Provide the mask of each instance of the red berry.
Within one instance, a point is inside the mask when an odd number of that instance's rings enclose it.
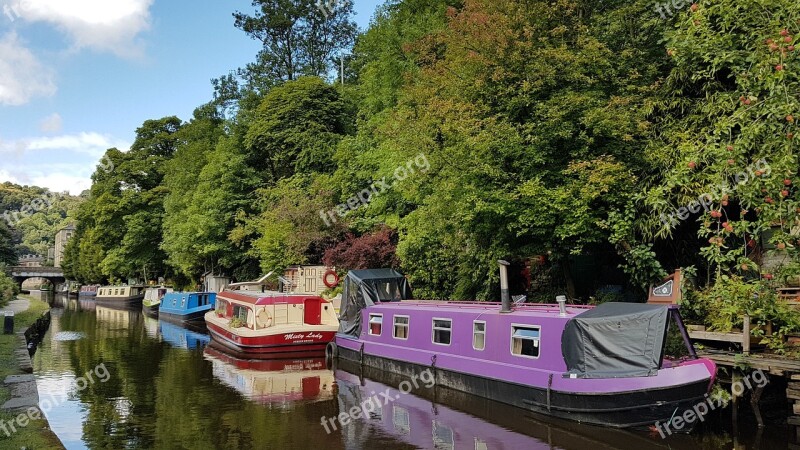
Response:
[[[694,3],[693,3],[690,8],[692,12],[696,12],[697,11],[699,7],[698,4]]]
[[[688,163],[688,167],[691,169],[695,169],[696,167],[696,163],[693,161],[692,161]]]
[[[774,52],[778,50],[779,48],[779,46],[777,44],[773,43],[769,45],[770,51]]]
[[[779,64],[780,65],[776,65],[775,68],[776,71],[781,71],[783,70],[783,66]]]
[[[749,99],[745,99],[743,103],[746,105],[750,105],[751,104],[751,100],[748,98]]]
[[[792,180],[788,179],[786,179],[783,181],[785,186],[790,186],[792,184]]]
[[[783,242],[781,242],[776,245],[776,247],[780,250],[782,250],[786,248],[786,244]]]
[[[766,197],[765,200],[765,202],[769,204],[773,204],[774,202],[774,200],[770,197]]]
[[[795,119],[794,119],[793,115],[790,114],[785,117],[785,120],[790,123],[793,123]]]
[[[725,148],[729,151],[733,151],[734,147],[730,145],[729,145]]]
[[[727,161],[730,166],[731,164],[731,166],[735,164],[735,160],[731,159],[730,159]]]
[[[788,197],[789,195],[789,191],[787,190],[783,190],[782,189],[781,194],[784,197]]]
[[[767,280],[771,280],[773,279],[773,275],[769,273],[765,274],[764,273],[764,278]]]
[[[789,35],[789,31],[787,29],[783,29],[780,31],[780,35],[783,36],[787,36]]]
[[[787,36],[784,38],[784,42],[787,43],[791,43],[793,39],[792,36]]]
[[[787,48],[788,51],[793,51],[795,50],[795,46],[793,45],[789,45]]]

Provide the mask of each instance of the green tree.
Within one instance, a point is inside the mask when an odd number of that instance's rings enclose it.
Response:
[[[12,238],[12,233],[5,223],[0,223],[0,265],[5,265],[12,266],[17,264],[17,255],[14,249]]]
[[[351,46],[356,36],[357,28],[351,17],[353,13],[353,5],[351,0],[337,1],[332,9],[320,8],[316,0],[253,0],[252,5],[257,9],[252,16],[239,11],[234,14],[236,27],[241,29],[252,38],[262,44],[262,48],[257,57],[256,62],[239,71],[249,85],[260,91],[264,92],[270,87],[283,81],[290,81],[302,76],[326,76],[335,65],[333,57]]]
[[[204,217],[199,214],[200,210],[192,207],[195,202],[200,203],[202,198],[208,193],[200,189],[202,172],[208,161],[209,153],[213,152],[224,132],[223,127],[224,122],[212,105],[206,105],[195,110],[193,120],[188,123],[179,131],[178,136],[180,142],[173,158],[166,163],[164,185],[168,192],[164,202],[163,240],[161,246],[168,256],[168,262],[185,275],[196,280],[217,261],[207,259],[207,252],[200,250],[209,244],[209,235],[202,232]]]

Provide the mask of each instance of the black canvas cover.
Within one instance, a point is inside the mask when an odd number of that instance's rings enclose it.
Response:
[[[344,285],[341,308],[339,317],[340,323],[339,333],[355,336],[360,335],[361,329],[360,314],[363,309],[380,302],[395,302],[412,298],[412,293],[410,285],[405,277],[400,273],[392,269],[371,269],[367,270],[353,270],[349,272],[344,281]]]
[[[608,378],[654,376],[660,367],[668,322],[668,307],[661,305],[626,303],[605,303],[578,315],[567,322],[562,338],[562,351],[567,367],[569,376],[575,376],[579,378]]]

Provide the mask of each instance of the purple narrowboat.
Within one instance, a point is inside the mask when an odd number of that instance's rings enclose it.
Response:
[[[697,357],[675,305],[608,303],[596,307],[565,305],[565,297],[559,297],[559,305],[531,304],[511,305],[505,289],[502,303],[431,301],[412,301],[411,288],[403,275],[391,269],[350,271],[345,280],[339,329],[334,342],[327,347],[327,354],[410,377],[430,368],[434,372],[436,384],[537,412],[580,422],[621,428],[650,425],[668,420],[705,399],[714,381],[717,368],[712,361]],[[669,327],[678,332],[685,356],[674,359],[664,358]]]

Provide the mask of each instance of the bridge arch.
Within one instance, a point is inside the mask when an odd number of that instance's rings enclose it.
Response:
[[[13,279],[18,285],[21,288],[24,281],[33,278],[40,278],[48,280],[52,284],[54,288],[59,284],[65,283],[66,279],[63,272],[60,268],[50,267],[28,267],[16,266],[11,268],[11,274]]]

